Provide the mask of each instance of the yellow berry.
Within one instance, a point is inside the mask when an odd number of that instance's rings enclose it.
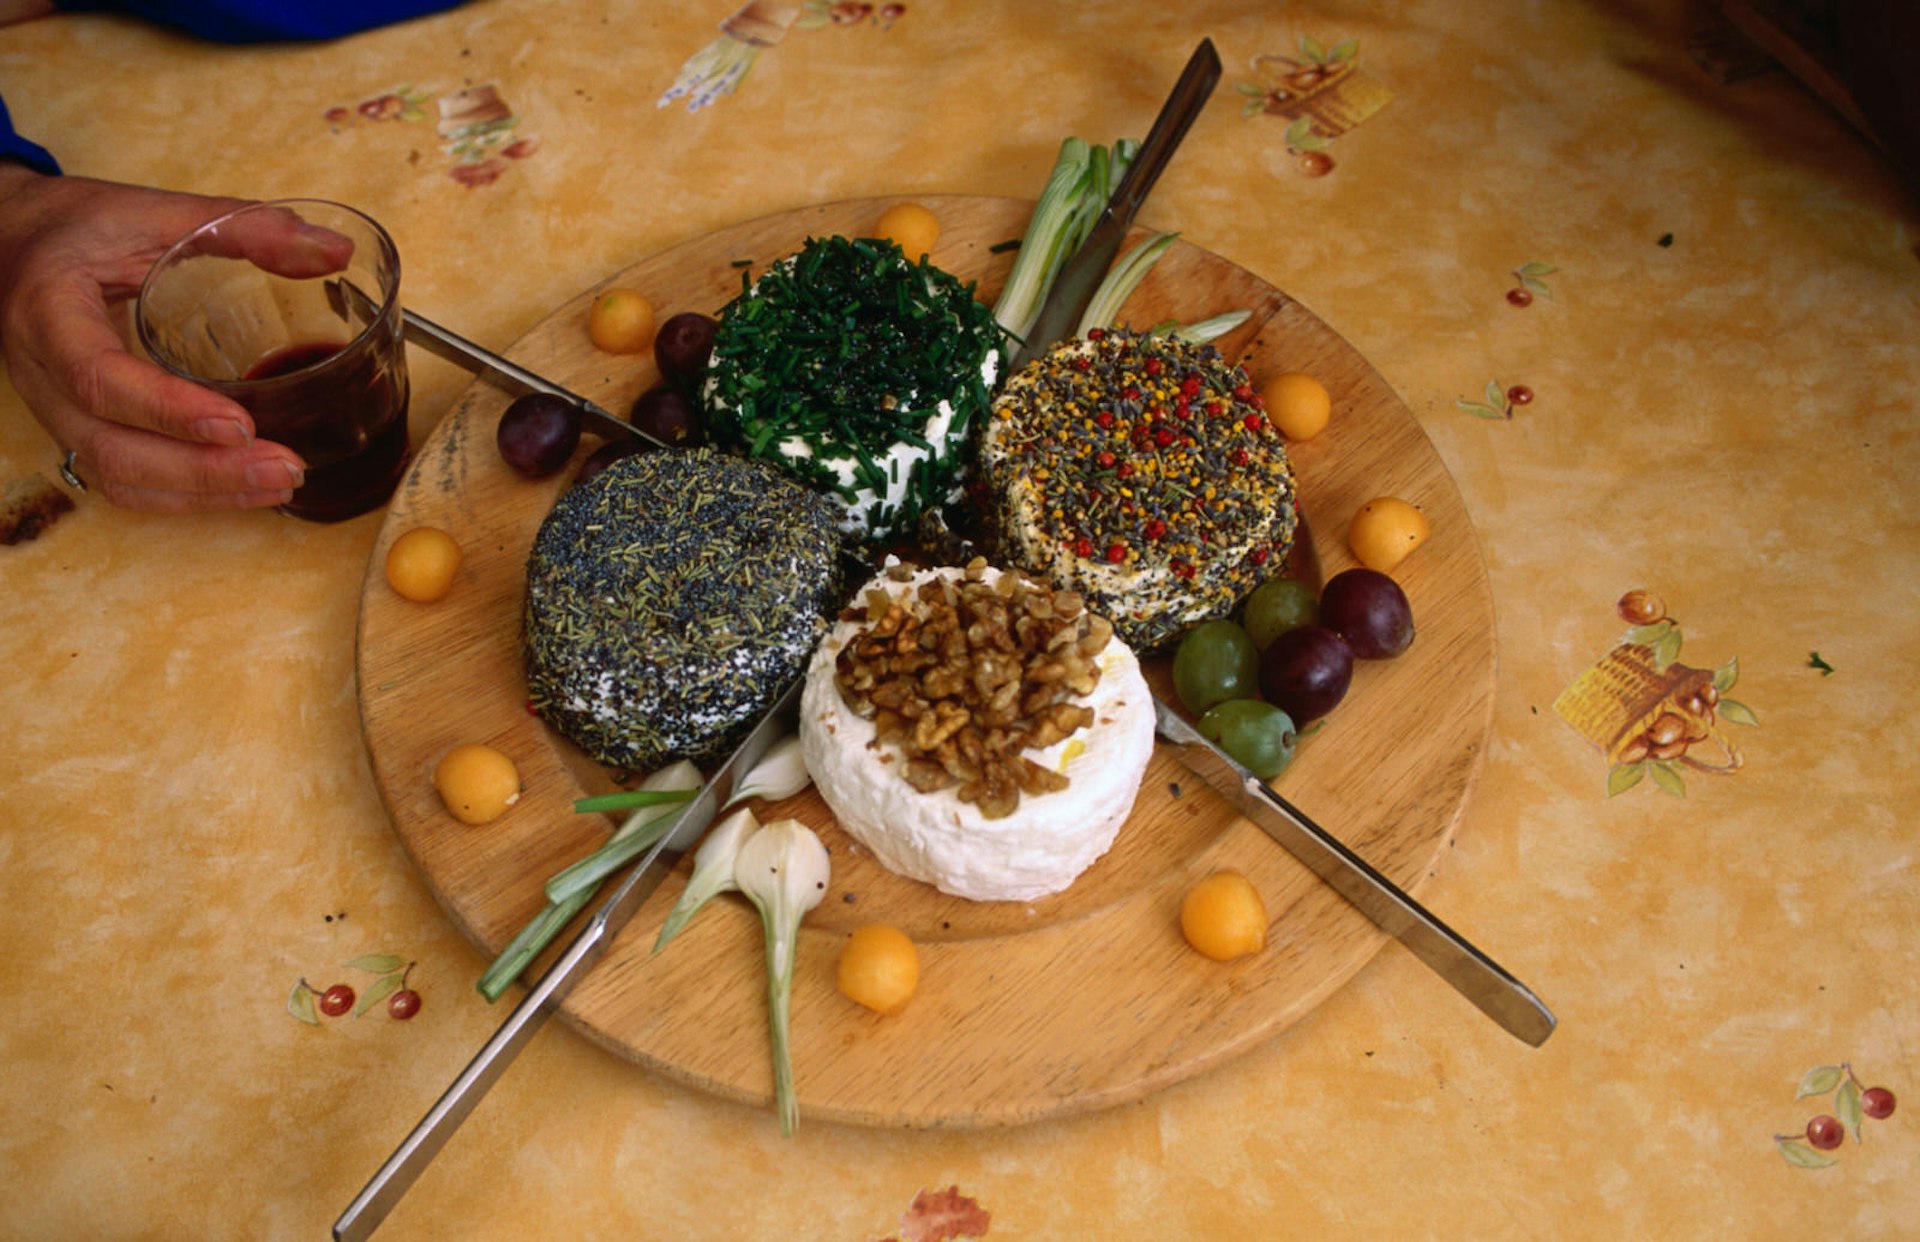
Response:
[[[931,211],[916,203],[901,203],[890,208],[881,215],[876,227],[876,237],[897,243],[908,260],[917,262],[920,258],[932,250],[938,239],[940,231],[938,221]]]
[[[1218,871],[1201,880],[1186,893],[1181,906],[1180,919],[1182,933],[1192,947],[1209,958],[1225,961],[1259,951],[1264,947],[1268,922],[1264,905],[1256,888],[1244,875],[1234,871]]]
[[[439,761],[434,773],[435,787],[447,809],[462,822],[473,825],[485,824],[498,817],[519,798],[521,790],[519,774],[512,760],[502,752],[483,744],[474,743],[456,746]]]
[[[597,297],[591,307],[588,324],[589,336],[596,347],[611,353],[642,353],[651,346],[655,332],[655,312],[650,302],[641,294],[631,289],[617,288],[604,292]]]
[[[1330,419],[1330,397],[1324,386],[1311,375],[1298,372],[1286,372],[1273,377],[1261,387],[1260,394],[1272,424],[1289,439],[1299,441],[1311,439],[1326,428]]]
[[[418,527],[403,533],[391,544],[385,563],[385,574],[393,590],[406,599],[423,603],[436,601],[448,594],[462,558],[460,546],[446,531],[431,527]]]
[[[1349,526],[1348,539],[1350,548],[1363,566],[1383,573],[1390,572],[1410,553],[1427,539],[1431,531],[1427,518],[1413,505],[1397,497],[1381,497],[1368,502],[1354,516]]]
[[[837,967],[836,978],[838,989],[851,1000],[882,1014],[894,1013],[904,1006],[916,988],[919,976],[919,958],[913,942],[904,933],[888,925],[872,924],[856,929],[843,946]]]

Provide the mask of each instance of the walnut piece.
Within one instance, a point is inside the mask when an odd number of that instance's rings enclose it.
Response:
[[[976,558],[958,576],[942,574],[910,588],[911,569],[897,565],[889,574],[900,589],[870,588],[860,606],[843,613],[842,620],[864,623],[836,657],[835,684],[847,708],[876,724],[876,746],[895,748],[907,761],[897,768],[900,778],[922,793],[948,788],[991,820],[1014,812],[1021,798],[1068,788],[1067,777],[1028,758],[1024,752],[1053,746],[1094,722],[1094,711],[1083,702],[1099,682],[1097,657],[1114,635],[1111,622],[1086,610],[1078,593],[1053,589],[1012,571],[986,582],[984,560]]]

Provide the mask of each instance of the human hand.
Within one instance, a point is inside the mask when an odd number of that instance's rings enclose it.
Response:
[[[303,462],[288,447],[254,438],[254,424],[246,410],[228,398],[168,372],[130,351],[114,320],[136,296],[147,271],[170,243],[197,226],[242,204],[242,200],[202,197],[79,178],[43,176],[19,166],[0,163],[0,341],[13,385],[62,451],[77,453],[74,469],[89,487],[117,506],[158,511],[194,511],[284,504],[303,480]],[[275,269],[337,270],[340,255],[326,241],[290,224],[284,235],[257,239],[262,250],[278,250]]]

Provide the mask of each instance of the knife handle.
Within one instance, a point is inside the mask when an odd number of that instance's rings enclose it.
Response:
[[[1130,219],[1147,196],[1201,110],[1203,101],[1218,82],[1223,68],[1210,38],[1201,40],[1140,147],[1127,168],[1106,209],[1108,213]]]

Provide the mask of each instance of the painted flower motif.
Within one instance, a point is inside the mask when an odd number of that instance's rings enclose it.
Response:
[[[849,3],[844,0],[806,0],[804,7],[764,0],[751,0],[721,23],[721,35],[689,57],[655,106],[663,107],[685,98],[688,112],[699,111],[739,89],[763,52],[783,41],[790,28],[808,30],[829,26],[851,26],[871,21],[886,30],[907,11],[904,4]]]
[[[1738,660],[1733,657],[1712,670],[1679,664],[1682,640],[1679,623],[1667,615],[1665,603],[1648,591],[1634,590],[1620,597],[1615,610],[1631,625],[1612,650],[1567,687],[1554,704],[1555,711],[1608,757],[1607,794],[1615,797],[1646,779],[1671,796],[1685,796],[1684,771],[1721,775],[1737,771],[1743,764],[1741,753],[1724,730],[1724,725],[1758,726],[1758,719],[1750,707],[1726,694],[1738,681]]]
[[[987,1236],[992,1216],[974,1199],[961,1193],[957,1184],[938,1191],[921,1190],[900,1220],[900,1230],[884,1242],[957,1242],[961,1239],[978,1239]]]
[[[1299,57],[1264,54],[1253,58],[1252,65],[1258,80],[1254,82],[1235,82],[1235,90],[1248,97],[1241,114],[1249,116],[1263,112],[1293,118],[1302,116],[1308,98],[1327,89],[1355,68],[1359,47],[1357,39],[1348,39],[1328,49],[1310,37],[1304,36],[1299,40]]]
[[[1255,80],[1234,82],[1234,89],[1244,97],[1242,116],[1273,115],[1289,120],[1284,139],[1299,174],[1321,178],[1335,169],[1329,142],[1375,113],[1391,99],[1391,91],[1358,69],[1358,41],[1351,38],[1328,48],[1310,37],[1300,38],[1298,56],[1262,55],[1252,58]]]
[[[427,118],[426,106],[433,97],[431,93],[407,83],[370,96],[351,106],[335,105],[325,110],[324,118],[335,132],[362,121],[371,122],[397,121],[402,122],[417,122]]]

